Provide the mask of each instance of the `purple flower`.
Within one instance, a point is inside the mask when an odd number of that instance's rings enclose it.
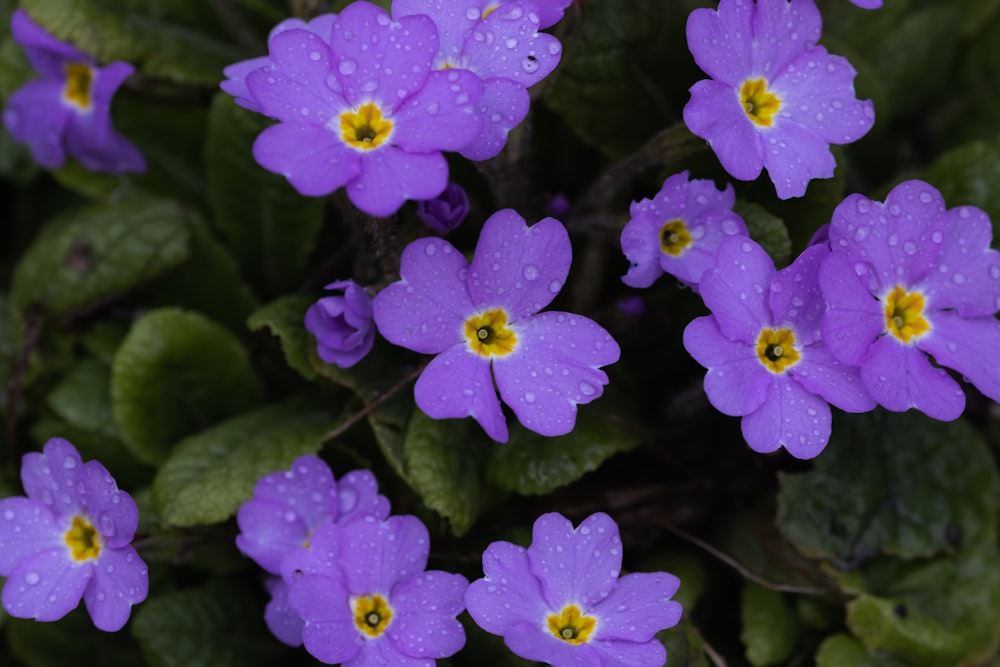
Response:
[[[893,412],[915,408],[940,421],[955,419],[964,411],[965,397],[959,385],[941,366],[955,370],[993,400],[1000,401],[1000,322],[993,316],[1000,307],[1000,253],[991,249],[992,227],[988,216],[978,208],[967,206],[947,210],[940,193],[926,182],[908,181],[895,186],[883,203],[852,194],[835,209],[830,228],[830,244],[834,251],[819,270],[820,288],[829,305],[822,322],[823,337],[833,356],[846,364],[860,368],[861,381],[879,404]]]
[[[478,77],[464,70],[430,71],[438,46],[438,33],[429,17],[407,16],[393,22],[385,12],[370,3],[354,2],[334,18],[328,42],[311,30],[293,29],[284,30],[269,39],[269,64],[245,75],[246,86],[262,113],[281,121],[260,133],[252,148],[256,160],[268,170],[284,175],[300,194],[320,197],[345,186],[353,204],[372,216],[386,216],[396,212],[406,199],[428,199],[438,196],[448,183],[448,167],[441,150],[459,150],[480,133],[482,122],[475,110],[484,90]]]
[[[866,9],[877,9],[883,7],[883,0],[849,0],[854,4],[859,7]]]
[[[513,209],[496,212],[485,223],[470,266],[451,244],[436,238],[417,239],[406,248],[401,259],[401,280],[382,290],[374,300],[374,316],[379,331],[390,342],[424,354],[436,354],[417,381],[414,392],[417,406],[433,419],[473,416],[493,439],[504,443],[509,435],[496,390],[525,427],[547,436],[567,434],[574,427],[577,405],[599,398],[608,379],[600,367],[618,361],[620,348],[605,330],[588,318],[564,312],[537,313],[559,293],[569,272],[572,250],[566,230],[560,222],[549,217],[530,227]]]
[[[138,523],[138,511],[131,495],[119,490],[111,474],[97,460],[83,463],[77,450],[66,440],[54,438],[46,443],[42,453],[29,453],[22,458],[21,479],[27,497],[11,497],[0,500],[0,576],[7,577],[2,593],[3,608],[12,616],[47,621],[58,620],[77,607],[82,597],[96,627],[107,632],[122,629],[130,616],[131,606],[145,600],[148,588],[147,567],[130,544]]]
[[[700,284],[701,294],[712,315],[695,319],[684,330],[684,345],[695,360],[708,369],[703,385],[711,403],[724,414],[742,417],[742,433],[753,451],[768,453],[783,447],[795,457],[805,459],[818,455],[827,444],[831,430],[830,403],[848,412],[868,411],[876,405],[862,385],[857,369],[840,363],[824,346],[819,327],[825,308],[817,280],[818,267],[831,251],[824,245],[809,246],[790,266],[776,273],[772,260],[760,246],[748,239],[731,238],[719,247],[717,267],[705,273]]]
[[[821,30],[821,15],[812,0],[720,0],[718,10],[694,9],[687,22],[688,45],[697,63],[712,79],[699,81],[690,90],[692,96],[682,113],[689,130],[708,141],[725,169],[736,179],[754,180],[766,166],[780,199],[802,196],[810,179],[832,177],[836,164],[828,145],[850,143],[865,135],[875,122],[872,102],[856,100],[853,83],[856,72],[844,57],[829,55],[824,47],[816,46]]]
[[[456,183],[449,183],[445,190],[436,198],[418,202],[416,213],[418,217],[422,222],[440,235],[445,235],[457,228],[463,222],[469,211],[470,204],[469,199],[464,189]]]
[[[12,94],[3,113],[4,125],[13,138],[28,145],[36,162],[45,168],[54,169],[64,166],[67,152],[89,170],[115,173],[144,171],[146,167],[144,158],[135,146],[115,131],[111,124],[110,105],[115,91],[135,69],[125,62],[114,62],[105,67],[99,67],[94,59],[52,36],[31,20],[24,10],[16,10],[10,19],[13,39],[24,48],[31,64],[41,75],[41,79],[32,80]]]
[[[271,65],[271,60],[267,55],[232,64],[223,69],[223,74],[228,78],[220,84],[220,88],[234,97],[237,104],[255,112],[264,113],[247,87],[246,80],[247,75],[256,70]],[[295,18],[286,19],[275,26],[271,31],[268,38],[269,44],[276,35],[291,29],[302,29],[312,32],[329,44],[335,14],[330,13],[318,16],[308,22]]]
[[[458,152],[471,160],[483,160],[497,155],[504,146],[509,131],[524,119],[531,104],[527,89],[548,75],[558,64],[561,54],[561,43],[553,36],[539,31],[542,27],[539,9],[533,2],[486,2],[479,0],[393,0],[393,16],[428,14],[435,23],[441,37],[439,50],[434,61],[434,69],[457,68],[472,71],[484,81],[484,92],[477,109],[483,121],[480,134]]]
[[[341,525],[329,524],[315,532],[311,556],[315,562],[311,568],[292,578],[289,588],[289,603],[304,622],[302,635],[307,651],[322,662],[353,667],[392,665],[427,666],[458,651],[465,643],[464,628],[455,618],[464,608],[463,595],[469,583],[463,576],[440,571],[425,571],[430,543],[426,527],[414,516],[395,516],[383,521],[371,517]]]
[[[630,262],[630,268],[622,280],[628,285],[639,288],[648,287],[665,272],[692,287],[696,287],[704,271],[714,267],[718,246],[726,238],[736,235],[746,236],[747,232],[744,222],[732,209],[735,199],[733,188],[729,184],[724,191],[718,191],[711,180],[689,180],[689,173],[685,171],[666,179],[660,191],[652,200],[646,199],[632,203],[630,208],[631,218],[621,233],[621,249]]]
[[[326,284],[326,289],[344,290],[343,294],[321,298],[307,310],[305,317],[305,328],[317,338],[317,354],[323,361],[348,369],[366,356],[374,344],[375,328],[372,319],[372,300],[365,290],[351,280],[346,280]]]
[[[617,525],[606,513],[592,514],[575,529],[570,521],[558,513],[548,513],[535,520],[531,545],[526,549],[504,541],[493,542],[483,554],[484,578],[471,583],[464,598],[470,615],[480,627],[493,634],[501,635],[512,652],[525,659],[548,663],[556,667],[573,667],[585,665],[628,665],[632,667],[660,667],[666,660],[665,648],[654,636],[657,631],[674,626],[682,614],[681,604],[669,599],[678,589],[679,579],[665,572],[628,574],[619,579],[623,553]]]

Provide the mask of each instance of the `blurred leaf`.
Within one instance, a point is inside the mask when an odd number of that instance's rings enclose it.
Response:
[[[7,641],[12,655],[26,667],[133,667],[142,664],[142,657],[134,641],[125,633],[108,633],[97,630],[82,605],[57,622],[38,622],[32,619],[9,618],[5,625]]]
[[[779,269],[789,263],[791,255],[791,243],[787,227],[782,219],[774,215],[761,206],[755,203],[739,200],[734,207],[734,211],[742,217],[747,226],[750,237],[765,249]]]
[[[799,639],[799,620],[781,593],[750,582],[744,582],[741,600],[741,614],[742,628],[740,637],[745,647],[745,654],[748,661],[756,667],[762,667],[782,662],[790,656]]]
[[[245,350],[234,336],[220,325],[199,314],[175,309],[159,309],[149,313],[137,321],[119,349],[113,364],[111,384],[112,410],[124,441],[137,458],[148,463],[163,463],[176,441],[257,405],[262,400],[262,388],[249,364]]]
[[[275,294],[286,291],[298,281],[314,248],[315,238],[323,222],[324,199],[300,196],[282,176],[269,172],[255,162],[251,152],[254,138],[272,122],[259,115],[237,106],[229,95],[221,93],[214,97],[209,116],[205,153],[207,188],[213,222],[229,240],[233,253],[247,278],[264,294]]]
[[[810,472],[783,476],[777,523],[783,534],[807,556],[831,560],[838,567],[850,567],[878,553],[914,558],[954,552],[960,543],[978,541],[996,534],[1000,485],[993,460],[983,441],[965,421],[940,422],[913,412],[898,414],[880,412],[860,415],[838,415],[830,443]]]
[[[93,56],[100,62],[127,61],[136,64],[145,75],[180,82],[214,86],[221,80],[221,71],[226,65],[241,59],[241,53],[230,45],[212,28],[216,25],[210,3],[185,3],[171,0],[22,0],[21,6],[40,25],[59,39],[72,43],[80,50]]]
[[[498,500],[499,493],[487,487],[485,471],[490,448],[493,444],[472,420],[434,420],[419,410],[414,410],[403,442],[407,480],[427,506],[448,520],[455,535],[460,537],[469,530],[490,501]]]
[[[588,472],[596,469],[607,459],[617,453],[629,450],[637,444],[637,440],[606,412],[608,406],[600,404],[583,406],[578,413],[575,429],[567,435],[552,438],[541,436],[516,424],[511,424],[509,442],[492,444],[488,473],[489,480],[500,487],[524,495],[542,495],[575,481]]]
[[[175,202],[137,197],[112,204],[99,204],[71,211],[51,221],[42,231],[17,264],[12,279],[10,299],[14,312],[23,313],[30,307],[41,307],[46,314],[58,317],[95,307],[176,266],[187,257],[189,239],[183,212]]]
[[[826,638],[820,646],[816,655],[816,667],[906,667],[906,665],[888,656],[871,656],[855,638],[846,634],[836,634]]]
[[[712,664],[705,653],[704,646],[704,640],[686,612],[678,624],[673,627],[658,632],[656,638],[663,644],[667,651],[667,661],[663,667],[711,667]]]
[[[147,662],[152,667],[268,667],[287,663],[295,654],[272,637],[263,622],[263,606],[260,600],[249,593],[245,584],[215,579],[204,587],[168,593],[152,597],[137,609],[131,630],[132,634],[138,641]]]
[[[288,365],[307,380],[314,380],[319,376],[309,363],[308,349],[315,346],[314,337],[305,329],[304,320],[306,311],[316,300],[306,295],[288,295],[268,304],[254,312],[249,318],[246,323],[250,330],[255,332],[266,329],[280,340],[281,347]]]
[[[922,174],[922,178],[939,189],[950,207],[969,205],[976,206],[984,210],[990,217],[993,223],[994,240],[1000,240],[1000,190],[995,186],[1000,179],[1000,142],[974,142],[962,145],[942,155]]]
[[[335,417],[330,411],[303,399],[294,399],[237,416],[179,442],[157,474],[153,488],[154,500],[164,524],[172,526],[189,526],[222,522],[235,514],[241,503],[250,498],[255,484],[261,477],[274,471],[288,468],[295,459],[306,454],[316,454],[322,446],[322,436],[334,425]]]

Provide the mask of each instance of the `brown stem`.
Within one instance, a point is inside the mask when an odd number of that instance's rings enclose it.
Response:
[[[377,395],[362,408],[348,417],[322,437],[322,442],[326,443],[337,438],[359,421],[364,418],[386,401],[397,393],[410,382],[416,379],[427,365],[426,362],[420,364],[402,376],[389,388]]]

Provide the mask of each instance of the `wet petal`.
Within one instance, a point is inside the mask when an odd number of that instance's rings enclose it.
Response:
[[[644,642],[652,640],[658,631],[674,626],[679,622],[682,611],[680,604],[670,599],[676,592],[680,582],[676,576],[663,572],[649,573],[632,573],[621,578],[609,596],[592,609],[593,614],[599,617],[600,621],[595,630],[594,640],[624,640],[632,642]]]
[[[798,459],[808,459],[817,456],[827,445],[831,431],[831,412],[826,401],[808,391],[786,373],[775,377],[767,391],[764,402],[757,411],[744,417],[741,424],[743,434],[750,448],[761,453],[773,452],[782,447]]]
[[[384,146],[360,156],[361,171],[358,177],[347,184],[348,197],[355,206],[372,216],[385,217],[396,213],[406,200],[432,199],[442,193],[448,182],[448,166],[444,157],[438,152],[424,154],[408,153],[393,146]]]
[[[871,347],[868,357],[861,367],[861,377],[867,389],[879,404],[891,411],[900,412],[915,408],[933,418],[943,421],[950,421],[961,415],[965,406],[965,395],[957,383],[943,369],[933,367],[924,352],[914,346],[899,343],[891,336],[884,336]]]
[[[148,573],[146,565],[130,545],[119,549],[106,548],[102,550],[100,556],[93,564],[94,575],[84,593],[85,604],[96,627],[107,632],[114,632],[122,628],[128,620],[132,606],[145,600],[148,592]]]
[[[284,176],[299,193],[308,196],[326,196],[359,176],[361,172],[361,158],[358,153],[346,147],[340,139],[322,127],[305,123],[280,123],[265,129],[253,143],[253,155],[257,162],[266,169]]]
[[[61,618],[78,606],[84,590],[93,575],[92,562],[77,563],[71,559],[68,549],[64,547],[38,553],[24,560],[12,571],[3,588],[2,599],[4,609],[12,616],[20,618],[32,618],[39,621],[53,621]]]
[[[749,238],[732,237],[720,243],[716,268],[703,274],[699,287],[704,302],[712,312],[722,333],[731,340],[755,344],[763,327],[772,325],[772,317],[767,302],[770,284],[775,272],[773,262],[764,250]]]
[[[756,179],[763,169],[765,156],[763,139],[754,127],[740,103],[737,91],[730,85],[710,80],[702,80],[693,85],[690,90],[691,98],[683,110],[683,120],[692,133],[708,141],[723,167],[734,178],[747,181]]]
[[[514,626],[521,623],[541,624],[547,613],[551,613],[543,597],[539,581],[533,576],[526,574],[530,568],[527,549],[511,543],[499,541],[489,545],[482,556],[484,577],[472,583],[464,596],[469,613],[480,627],[493,634],[504,635]]]
[[[422,88],[403,102],[393,115],[396,126],[391,142],[408,152],[421,153],[446,150],[451,151],[463,148],[481,132],[482,120],[476,110],[484,91],[484,83],[477,75],[465,70],[452,69],[432,73]]]
[[[386,632],[396,649],[406,656],[424,658],[443,658],[452,655],[465,645],[465,635],[463,626],[455,617],[465,609],[464,594],[469,584],[465,576],[439,571],[421,573],[395,588],[392,594],[392,603],[397,613]]]
[[[11,497],[0,500],[0,576],[8,576],[24,560],[37,553],[57,548],[66,548],[63,529],[56,523],[51,508],[38,500],[22,497]]]

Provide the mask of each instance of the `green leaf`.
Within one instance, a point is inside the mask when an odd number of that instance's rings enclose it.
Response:
[[[245,584],[216,579],[204,587],[168,593],[150,598],[137,609],[131,629],[132,634],[138,641],[147,662],[151,667],[268,667],[280,664],[290,664],[296,654],[274,639],[263,623],[263,602],[249,592]]]
[[[245,350],[234,336],[221,326],[199,314],[175,309],[161,309],[150,312],[136,322],[119,349],[113,364],[111,386],[112,410],[123,439],[135,456],[146,463],[160,463],[166,459],[172,445],[180,439],[257,405],[262,400],[262,388],[249,364]]]
[[[970,205],[982,208],[990,217],[993,223],[994,239],[1000,239],[1000,191],[995,187],[1000,177],[1000,142],[974,142],[962,145],[946,153],[937,159],[922,175],[924,179],[939,189],[950,207]]]
[[[584,407],[578,412],[575,429],[567,435],[550,438],[541,436],[518,425],[511,425],[509,443],[492,445],[488,473],[489,479],[499,487],[524,495],[542,495],[575,481],[588,472],[596,469],[608,458],[617,453],[629,450],[637,444],[637,440],[605,412],[609,407],[599,404]]]
[[[904,664],[888,656],[871,656],[856,639],[849,635],[841,633],[833,635],[824,640],[817,651],[815,667],[907,667]]]
[[[787,227],[782,219],[774,215],[758,204],[739,200],[734,207],[734,212],[741,216],[746,224],[750,237],[765,249],[779,269],[789,263],[791,255],[791,242]]]
[[[141,64],[142,71],[147,76],[210,86],[218,85],[223,67],[242,58],[242,54],[231,46],[219,32],[211,4],[179,2],[171,0],[22,0],[21,5],[39,25],[58,38],[68,42],[102,62],[118,60]]]
[[[490,448],[493,444],[473,420],[434,420],[419,410],[414,410],[403,443],[407,480],[427,506],[448,520],[455,535],[459,537],[469,530],[490,501],[496,501],[499,494],[487,488],[485,471]]]
[[[655,637],[663,644],[667,651],[667,661],[664,667],[711,667],[711,663],[705,653],[703,639],[687,614],[685,613],[680,622],[674,627],[659,631]]]
[[[112,417],[110,394],[110,369],[106,364],[90,359],[84,359],[68,372],[49,394],[47,400],[48,405],[59,417],[75,427],[100,434],[110,438],[118,438],[118,432]]]
[[[315,341],[311,334],[305,329],[304,322],[305,313],[316,300],[306,295],[289,295],[266,305],[253,313],[246,322],[251,331],[268,330],[280,340],[281,347],[288,365],[307,380],[314,380],[319,376],[310,364],[308,352],[311,347],[315,347]]]
[[[241,504],[251,497],[255,484],[261,477],[274,471],[288,468],[294,460],[303,455],[316,453],[321,449],[323,435],[334,425],[335,417],[330,411],[306,400],[294,399],[283,403],[273,405],[233,418],[179,442],[156,476],[153,488],[154,500],[164,524],[174,526],[189,526],[222,522],[235,514]]]
[[[314,248],[316,236],[323,222],[324,199],[304,197],[293,190],[284,177],[269,172],[256,163],[250,150],[257,135],[271,123],[260,115],[237,106],[229,95],[220,93],[213,99],[209,116],[205,155],[208,196],[213,222],[228,239],[233,252],[245,275],[264,294],[275,294],[287,291],[297,283]]]
[[[756,667],[762,667],[782,662],[789,657],[796,646],[799,636],[799,621],[781,593],[750,582],[745,582],[741,599],[741,614],[742,628],[740,637],[744,645],[747,660]]]
[[[979,664],[994,653],[1000,637],[1000,560],[993,539],[968,550],[958,558],[943,557],[928,561],[912,563],[887,560],[866,572],[872,594],[863,594],[847,605],[847,625],[869,651],[887,651],[917,667]]]
[[[142,664],[142,657],[136,644],[126,633],[107,633],[96,629],[82,603],[78,608],[57,622],[38,622],[32,619],[8,618],[5,627],[10,653],[25,667],[134,667]]]
[[[11,285],[11,307],[18,313],[23,313],[30,307],[40,308],[51,316],[65,316],[96,307],[180,264],[188,255],[189,238],[181,206],[171,201],[137,197],[112,204],[101,204],[71,211],[51,221],[21,258],[14,270]]]

